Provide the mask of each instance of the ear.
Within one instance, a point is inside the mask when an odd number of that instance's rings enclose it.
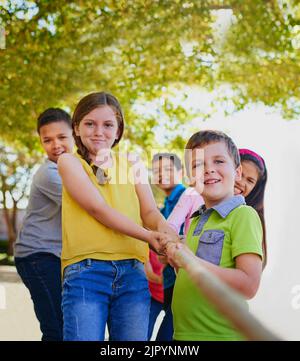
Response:
[[[242,174],[242,167],[240,164],[236,169],[235,171],[236,173],[235,177],[235,181],[237,181],[241,180]]]

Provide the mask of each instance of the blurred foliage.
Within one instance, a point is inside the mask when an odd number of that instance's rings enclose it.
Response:
[[[173,147],[181,147],[184,142],[181,134],[171,132],[184,126],[191,117],[181,104],[175,105],[168,100],[169,89],[180,89],[183,85],[198,86],[210,91],[224,84],[231,86],[234,91],[230,97],[237,110],[252,102],[262,102],[267,105],[279,106],[286,117],[296,117],[300,110],[299,66],[300,30],[300,3],[295,0],[196,0],[85,0],[69,1],[47,0],[25,1],[0,1],[0,22],[6,31],[6,50],[0,50],[0,126],[3,139],[10,142],[17,141],[30,148],[38,147],[37,139],[34,135],[37,115],[49,106],[59,106],[72,110],[80,97],[90,91],[103,90],[111,92],[118,97],[125,111],[127,121],[126,136],[145,149],[151,148],[155,142],[154,133],[161,121],[160,116],[140,116],[133,110],[137,101],[150,102],[158,98],[164,99],[161,105],[161,111],[167,119],[166,137]],[[218,16],[223,10],[231,14],[228,26],[220,32],[216,27]],[[222,101],[230,96],[224,95]]]
[[[29,184],[33,173],[36,167],[42,161],[42,157],[39,152],[33,151],[29,152],[28,149],[24,148],[16,150],[0,142],[0,208],[2,208],[3,218],[5,222],[7,230],[8,246],[8,254],[10,257],[13,253],[13,244],[16,238],[17,230],[17,218],[18,206],[21,201],[29,195]]]

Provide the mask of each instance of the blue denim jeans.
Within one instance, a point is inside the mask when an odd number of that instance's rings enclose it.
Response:
[[[155,323],[157,319],[158,315],[159,315],[163,308],[163,303],[162,303],[158,301],[153,298],[151,298],[150,314],[149,318],[148,337],[149,342],[151,339]]]
[[[156,337],[156,341],[172,341],[173,339],[173,335],[174,331],[173,326],[173,316],[171,306],[173,294],[173,292],[174,286],[164,289],[164,303],[163,308],[165,312],[165,314],[159,329]]]
[[[87,259],[80,262],[67,266],[64,272],[62,305],[64,324],[64,340],[68,341],[75,340],[103,341],[105,336],[105,327],[107,323],[110,341],[147,341],[150,304],[150,294],[143,264],[136,260],[132,259],[117,261],[106,261]]]
[[[34,311],[40,323],[40,327],[43,341],[61,341],[63,338],[63,320],[61,308],[61,295],[62,291],[61,286],[61,263],[60,258],[50,253],[42,253],[38,252],[26,257],[15,258],[15,264],[18,272],[22,280],[29,291],[34,305]]]

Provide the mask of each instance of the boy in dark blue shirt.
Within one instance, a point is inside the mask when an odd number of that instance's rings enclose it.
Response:
[[[156,186],[162,190],[166,195],[164,202],[164,207],[160,210],[164,217],[167,219],[171,213],[185,189],[182,183],[183,171],[181,162],[178,156],[172,153],[159,153],[154,155],[152,162],[153,179]],[[164,307],[165,315],[157,335],[156,341],[171,341],[173,338],[173,317],[171,307],[172,295],[176,277],[174,270],[169,264],[163,270],[164,302]],[[182,226],[180,234],[183,234],[183,228]]]

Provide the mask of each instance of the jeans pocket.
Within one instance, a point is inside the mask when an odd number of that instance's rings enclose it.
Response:
[[[68,279],[68,280],[76,275],[80,270],[80,263],[76,263],[74,264],[68,265],[64,270],[64,277],[63,275],[64,280]]]
[[[220,230],[207,230],[202,233],[200,238],[196,254],[198,257],[216,265],[220,264],[222,254],[224,238],[225,236],[224,231]]]
[[[144,275],[145,277],[145,271],[144,264],[141,262],[137,260],[134,260],[133,269],[137,270],[138,271]]]
[[[86,259],[79,262],[72,264],[68,266],[64,269],[64,279],[68,279],[69,280],[77,275],[82,272],[91,268],[92,266],[92,260],[90,259]]]

